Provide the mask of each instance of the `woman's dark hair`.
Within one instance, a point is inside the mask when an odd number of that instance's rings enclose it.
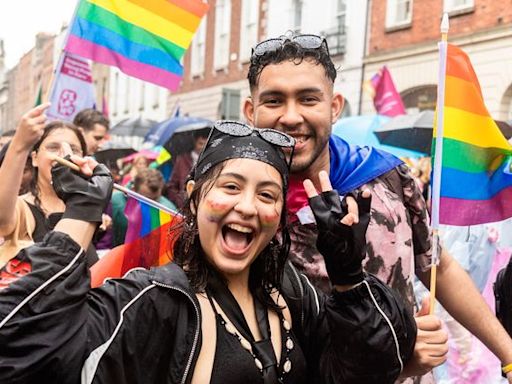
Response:
[[[87,146],[84,138],[81,132],[74,124],[67,122],[57,120],[49,123],[45,126],[43,134],[36,144],[33,146],[32,151],[38,152],[41,144],[47,137],[50,133],[57,129],[68,129],[74,132],[80,142],[80,146],[83,154],[87,154]],[[32,179],[29,188],[30,191],[34,197],[34,203],[38,208],[42,210],[40,197],[40,193],[38,183],[38,167],[32,167]]]
[[[184,269],[194,291],[201,292],[205,290],[210,274],[215,274],[218,278],[222,279],[205,257],[200,244],[196,215],[192,211],[190,206],[198,207],[199,203],[213,186],[227,162],[222,162],[213,167],[203,175],[196,180],[192,193],[185,203],[181,211],[184,218],[177,229],[180,234],[174,244],[174,261]],[[287,226],[286,203],[286,191],[283,185],[283,205],[280,226],[280,240],[275,236],[257,257],[250,267],[249,288],[259,301],[279,311],[277,306],[270,296],[270,292],[274,289],[280,290],[285,265],[290,247],[290,237]]]
[[[309,60],[318,65],[320,65],[324,68],[326,76],[331,80],[333,84],[337,76],[337,70],[327,50],[323,47],[312,49],[303,48],[297,43],[292,40],[286,40],[279,49],[266,52],[262,55],[252,55],[247,76],[251,92],[257,86],[261,73],[265,67],[271,64],[278,64],[286,61],[290,61],[297,65],[301,64],[305,60]]]

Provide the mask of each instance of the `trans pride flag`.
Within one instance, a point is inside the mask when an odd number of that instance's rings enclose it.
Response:
[[[71,25],[68,39],[64,49],[68,52],[105,64],[117,67],[126,74],[158,85],[174,91],[178,88],[183,72],[180,61],[189,45],[202,18],[208,9],[208,5],[198,0],[80,0],[75,17]]]
[[[445,85],[441,180],[439,210],[439,223],[443,224],[463,226],[499,221],[512,217],[512,146],[505,138],[485,107],[479,83],[468,56],[456,46],[448,44],[447,51]],[[437,127],[434,127],[434,138],[436,137]]]
[[[177,235],[177,231],[171,231],[179,222],[180,218],[178,214],[172,215],[133,198],[129,196],[124,213],[128,219],[128,227],[124,244],[118,246],[112,250],[91,267],[91,286],[96,287],[101,285],[106,278],[119,278],[131,269],[137,267],[149,268],[166,264],[173,259],[172,250],[173,242]]]

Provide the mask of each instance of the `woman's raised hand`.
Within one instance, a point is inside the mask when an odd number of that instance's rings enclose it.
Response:
[[[31,109],[23,115],[18,126],[14,137],[13,138],[13,142],[17,143],[23,150],[31,150],[34,144],[42,137],[47,120],[45,113],[46,109],[50,106],[50,103],[46,102]]]
[[[355,196],[351,194],[347,195],[342,202],[337,191],[333,190],[328,175],[324,170],[318,174],[322,191],[319,195],[310,179],[304,180],[304,187],[309,199],[309,203],[315,217],[318,231],[317,248],[324,258],[329,278],[334,285],[352,285],[363,281],[362,261],[366,255],[366,232],[370,218],[371,195],[369,191],[358,192]]]

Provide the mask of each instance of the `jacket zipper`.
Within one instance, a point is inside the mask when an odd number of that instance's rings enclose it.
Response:
[[[300,291],[301,303],[301,327],[303,330],[304,326],[304,305],[303,301],[304,295],[303,287],[299,277],[298,273],[293,265],[290,263],[291,270],[292,270],[295,277],[297,279]]]
[[[177,291],[184,294],[192,303],[196,313],[197,322],[196,323],[196,330],[192,347],[191,352],[186,365],[181,384],[185,384],[190,368],[192,364],[193,357],[195,353],[195,349],[196,349],[199,337],[200,321],[200,317],[199,310],[197,306],[191,296],[185,291],[181,289],[155,281],[152,281],[153,284],[166,288]]]

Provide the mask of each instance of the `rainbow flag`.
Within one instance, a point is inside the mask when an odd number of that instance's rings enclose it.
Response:
[[[439,223],[444,224],[464,226],[499,221],[512,217],[512,146],[505,138],[485,107],[479,83],[468,56],[458,47],[448,44],[446,66],[442,161],[439,215]],[[434,125],[434,139],[437,131]]]
[[[179,222],[180,218],[177,214],[173,215],[150,206],[129,196],[124,213],[128,219],[128,227],[124,244],[118,246],[112,250],[91,267],[91,286],[96,287],[101,285],[106,278],[119,278],[132,268],[139,267],[148,268],[165,264],[172,260],[172,248],[177,232],[172,230]]]
[[[115,66],[128,75],[174,90],[178,88],[183,72],[180,61],[189,45],[202,18],[208,9],[208,5],[198,0],[81,0],[72,23],[65,50],[107,65]]]

